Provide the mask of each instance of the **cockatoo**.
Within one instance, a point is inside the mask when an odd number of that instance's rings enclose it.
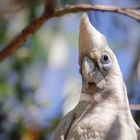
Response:
[[[84,14],[81,18],[80,26],[79,43],[79,58],[80,72],[82,76],[82,86],[81,95],[78,103],[75,108],[64,117],[60,123],[54,135],[54,140],[139,140],[138,136],[139,128],[133,119],[130,111],[127,94],[126,88],[120,68],[116,57],[113,52],[109,47],[107,42],[105,36],[94,28],[91,24],[87,15],[88,14]]]

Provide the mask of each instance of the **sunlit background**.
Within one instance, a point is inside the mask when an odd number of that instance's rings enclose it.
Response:
[[[51,140],[54,130],[61,118],[77,104],[81,88],[81,77],[79,73],[78,58],[78,40],[80,14],[70,14],[60,18],[51,19],[43,26],[19,49],[15,53],[15,54],[9,57],[0,64],[0,140]],[[117,14],[97,12],[89,12],[89,17],[93,25],[107,37],[109,45],[115,53],[118,59],[127,86],[130,103],[136,104],[140,103],[140,26],[139,22],[125,16]],[[22,30],[28,24],[42,13],[44,1],[40,0],[33,1],[31,0],[0,0],[0,45],[1,49],[5,47],[8,42]],[[126,1],[118,0],[109,0],[111,1],[101,0],[78,1],[72,0],[57,0],[57,6],[62,7],[71,4],[75,4],[85,2],[89,3],[124,6],[135,7],[140,3],[136,0],[124,0]],[[138,125],[140,122],[140,115],[139,111],[135,112],[133,110],[133,115]]]

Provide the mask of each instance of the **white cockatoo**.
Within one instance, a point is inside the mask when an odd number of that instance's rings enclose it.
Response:
[[[138,140],[138,134],[139,128],[136,124],[132,117],[128,101],[127,93],[125,85],[121,71],[117,61],[116,57],[113,52],[109,47],[106,40],[105,36],[95,29],[91,24],[87,15],[85,13],[81,18],[80,26],[79,43],[79,64],[83,82],[80,99],[76,107],[63,118],[55,132],[54,136],[54,140]]]

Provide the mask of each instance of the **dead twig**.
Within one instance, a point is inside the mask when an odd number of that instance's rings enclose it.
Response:
[[[66,7],[67,8],[60,9],[56,11],[55,10],[54,16],[58,17],[61,16],[66,15],[64,14],[76,13],[81,12],[92,11],[90,10],[94,11],[109,12],[117,13],[128,16],[136,20],[140,21],[140,13],[137,9],[137,7],[135,8],[127,8],[115,6],[98,5],[83,4],[79,5],[75,5]]]
[[[130,104],[130,109],[134,111],[140,111],[140,104]]]

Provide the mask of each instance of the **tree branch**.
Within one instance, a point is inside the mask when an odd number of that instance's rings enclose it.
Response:
[[[122,8],[117,6],[113,6],[97,5],[84,4],[78,5],[74,5],[70,6],[60,9],[54,9],[55,7],[53,4],[49,5],[48,2],[48,0],[46,0],[45,9],[43,13],[40,17],[36,19],[32,22],[26,27],[22,30],[22,32],[15,37],[0,53],[0,61],[4,60],[6,58],[10,55],[14,53],[17,49],[21,47],[30,36],[34,33],[49,19],[54,17],[58,17],[62,16],[66,14],[82,12],[90,11],[90,10],[94,11],[109,12],[117,13],[128,16],[136,20],[140,21],[140,12],[136,9],[139,7],[131,8]]]
[[[14,53],[16,50],[22,46],[24,42],[26,42],[27,39],[41,27],[45,22],[46,21],[50,18],[48,16],[48,18],[43,16],[43,15],[41,16],[37,19],[30,23],[27,27],[23,29],[21,33],[16,36],[4,49],[0,52],[0,61],[4,60],[6,58],[10,55]]]

